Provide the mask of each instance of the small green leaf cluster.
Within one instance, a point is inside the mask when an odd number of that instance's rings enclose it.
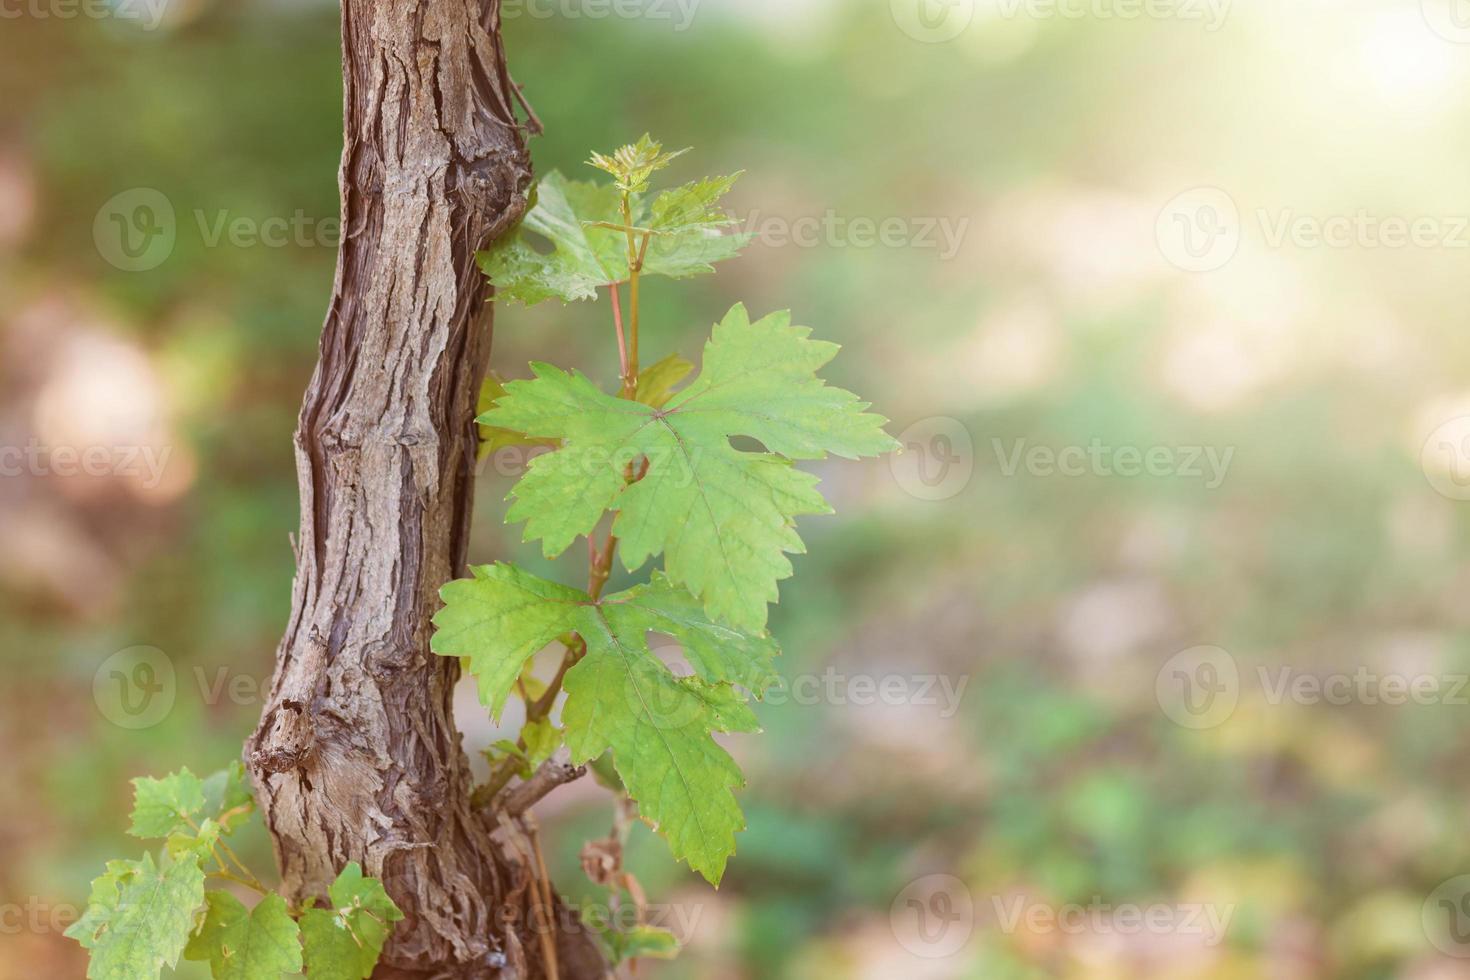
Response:
[[[292,908],[283,897],[266,889],[231,849],[229,839],[256,810],[243,766],[238,763],[203,780],[185,769],[161,779],[134,779],[135,801],[129,833],[137,838],[164,842],[156,853],[145,853],[141,859],[110,861],[103,875],[94,880],[84,915],[65,933],[90,951],[88,980],[157,980],[163,967],[175,968],[180,958],[208,963],[214,980],[273,980],[305,972],[314,980],[364,980],[371,975],[393,924],[404,917],[377,880],[363,876],[360,866],[349,863],[329,890],[331,908]],[[206,882],[228,882],[262,895],[252,910],[227,890],[206,890]]]
[[[830,513],[814,476],[797,468],[798,461],[875,456],[898,447],[865,402],[817,376],[839,351],[781,312],[754,319],[738,304],[713,329],[698,367],[674,354],[640,371],[638,349],[640,281],[653,274],[677,279],[705,273],[747,244],[719,203],[740,175],[704,179],[650,195],[651,178],[678,157],[648,137],[608,155],[595,154],[590,164],[612,176],[612,183],[574,182],[555,172],[541,180],[521,226],[479,258],[499,297],[520,302],[611,300],[623,389],[610,395],[582,373],[534,362],[532,380],[487,383],[480,419],[485,444],[547,446],[512,490],[509,517],[553,559],[586,537],[591,557],[588,588],[572,588],[507,564],[473,568],[473,578],[445,585],[432,648],[440,655],[464,658],[484,704],[497,718],[513,692],[525,699],[529,721],[520,740],[493,749],[492,760],[505,759],[504,778],[524,777],[563,742],[574,763],[610,761],[641,817],[666,838],[673,854],[717,886],[745,822],[732,792],[744,783],[740,769],[713,735],[759,730],[747,699],[761,697],[776,679],[777,646],[766,630],[769,607],[793,569],[788,556],[805,550],[795,526],[798,516]],[[632,573],[661,557],[662,565],[646,583],[614,595],[601,594],[615,560]],[[549,685],[531,675],[532,657],[555,641],[567,647],[561,670]],[[693,675],[677,676],[649,646],[651,632],[677,641]],[[633,955],[667,955],[664,936],[620,935],[608,944]],[[566,693],[558,731],[547,719],[559,688]]]

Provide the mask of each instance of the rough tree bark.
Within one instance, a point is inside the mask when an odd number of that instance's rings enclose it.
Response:
[[[553,941],[546,940],[543,897],[554,895],[518,821],[477,813],[470,804],[471,778],[451,711],[458,663],[428,653],[438,588],[464,572],[476,455],[475,406],[489,348],[489,296],[473,255],[518,219],[531,173],[500,38],[500,0],[343,0],[344,149],[340,174],[343,239],[316,372],[307,391],[295,440],[302,508],[291,618],[280,648],[270,697],[246,754],[290,897],[322,896],[345,862],[356,861],[382,880],[406,914],[383,956],[376,978],[537,978],[559,972],[562,978],[596,977],[604,973],[594,948],[559,904]]]

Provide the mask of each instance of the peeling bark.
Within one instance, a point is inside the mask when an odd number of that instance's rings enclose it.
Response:
[[[500,39],[500,0],[343,0],[344,148],[340,175],[343,239],[316,371],[306,395],[295,440],[302,509],[291,618],[278,652],[272,692],[246,753],[289,898],[320,897],[349,860],[382,879],[407,917],[396,930],[375,978],[532,978],[553,975],[551,944],[563,978],[598,977],[605,972],[592,944],[559,904],[555,944],[542,941],[540,897],[553,895],[519,821],[490,819],[470,806],[471,779],[451,710],[458,663],[428,652],[438,588],[465,570],[476,454],[475,407],[489,347],[488,291],[473,255],[518,220],[531,174]]]

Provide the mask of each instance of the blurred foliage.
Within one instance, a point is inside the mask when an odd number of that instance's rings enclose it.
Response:
[[[684,31],[670,21],[516,17],[507,28],[514,73],[549,129],[533,146],[538,169],[581,175],[586,154],[649,132],[695,151],[674,164],[681,180],[744,167],[734,206],[757,234],[821,216],[965,222],[958,248],[860,247],[839,231],[812,247],[779,244],[775,232],[710,281],[647,291],[644,350],[692,357],[709,323],[739,297],[757,314],[782,306],[846,348],[832,380],[870,395],[899,431],[952,418],[973,441],[974,479],[940,502],[916,498],[885,461],[822,468],[840,516],[803,523],[810,547],[773,618],[788,674],[967,679],[958,706],[771,703],[760,710],[768,736],[731,743],[752,784],[743,797],[750,824],[719,893],[698,887],[640,827],[628,855],[651,899],[698,919],[688,951],[639,975],[681,978],[1450,978],[1470,974],[1425,939],[1420,908],[1439,883],[1467,870],[1464,706],[1270,704],[1256,670],[1460,674],[1467,668],[1467,506],[1433,492],[1419,461],[1434,425],[1469,409],[1463,250],[1269,247],[1253,213],[1470,214],[1464,119],[1470,56],[1387,4],[1241,4],[1218,33],[1187,22],[985,16],[953,42],[924,45],[898,31],[886,3],[708,1]],[[10,926],[80,901],[101,860],[122,850],[129,776],[222,766],[252,727],[288,607],[297,496],[289,441],[334,270],[332,247],[210,245],[200,219],[335,218],[340,99],[336,11],[316,3],[179,1],[156,32],[115,21],[28,16],[0,21],[0,443],[149,424],[174,451],[164,483],[0,478],[0,735],[12,787],[0,803],[0,979],[82,975],[80,952],[51,929]],[[1226,942],[999,927],[997,909],[1017,894],[1039,905],[1202,902],[1235,908]],[[1002,463],[1019,439],[1031,446],[1233,447],[1227,478],[1006,475]],[[610,386],[616,357],[603,309],[501,310],[493,363],[507,380],[550,351]],[[1247,219],[1240,256],[1217,272],[1188,275],[1159,254],[1154,219],[1181,190],[1223,186]],[[1155,675],[1174,653],[1204,643],[1231,650],[1245,679],[1235,715],[1205,732],[1172,725],[1155,700]],[[962,878],[976,904],[976,931],[956,955],[925,961],[899,944],[889,907],[910,881],[939,871]],[[143,274],[118,271],[93,244],[93,218],[112,195],[141,186],[162,192],[177,212],[178,241],[165,263]],[[175,707],[153,728],[118,728],[94,696],[93,677],[111,653],[140,644],[164,650],[178,674]],[[597,901],[576,863],[581,841],[606,834],[613,815],[599,791],[575,785],[544,806],[548,854],[566,891]],[[510,478],[486,464],[472,554],[577,581],[576,562],[548,563],[502,524]],[[502,737],[468,696],[460,715],[471,753]],[[258,832],[241,850],[253,865],[270,866],[269,842]]]

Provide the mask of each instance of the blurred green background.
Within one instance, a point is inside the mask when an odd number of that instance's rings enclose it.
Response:
[[[820,467],[839,516],[804,522],[809,549],[773,618],[791,691],[760,710],[767,734],[735,740],[750,827],[717,894],[671,863],[661,842],[640,829],[629,857],[651,899],[685,918],[689,948],[675,964],[643,964],[639,976],[678,978],[1470,978],[1470,845],[1466,831],[1470,493],[1470,268],[1470,26],[1449,0],[1029,3],[1012,0],[649,0],[630,18],[595,0],[543,0],[507,10],[512,70],[549,129],[533,146],[538,169],[590,177],[581,160],[646,132],[691,147],[677,178],[746,169],[731,205],[758,242],[712,279],[650,286],[644,351],[696,356],[709,325],[738,299],[759,313],[783,307],[846,349],[828,375],[873,400],[910,448],[901,458]],[[297,502],[289,441],[333,277],[340,97],[336,8],[297,0],[111,0],[111,6],[0,2],[0,383],[0,612],[0,759],[0,980],[83,976],[81,951],[59,934],[105,859],[140,849],[123,835],[132,775],[220,768],[252,729],[288,606]],[[531,358],[555,359],[611,383],[617,370],[603,308],[502,309],[493,367],[518,378]],[[611,821],[607,798],[584,780],[540,808],[558,883],[582,895],[577,851]],[[165,711],[140,728],[113,691],[108,657],[144,645],[175,678]],[[502,520],[511,475],[486,465],[472,558],[515,558],[552,573]],[[110,214],[134,214],[142,187],[173,209],[173,243],[138,259],[107,243]],[[472,752],[500,736],[468,695],[459,714]],[[106,473],[62,473],[65,449],[102,448]],[[291,223],[282,242],[211,233],[223,221],[263,231],[269,219]],[[1420,684],[1407,704],[1391,703],[1393,677]],[[269,868],[269,844],[257,828],[247,856]]]

